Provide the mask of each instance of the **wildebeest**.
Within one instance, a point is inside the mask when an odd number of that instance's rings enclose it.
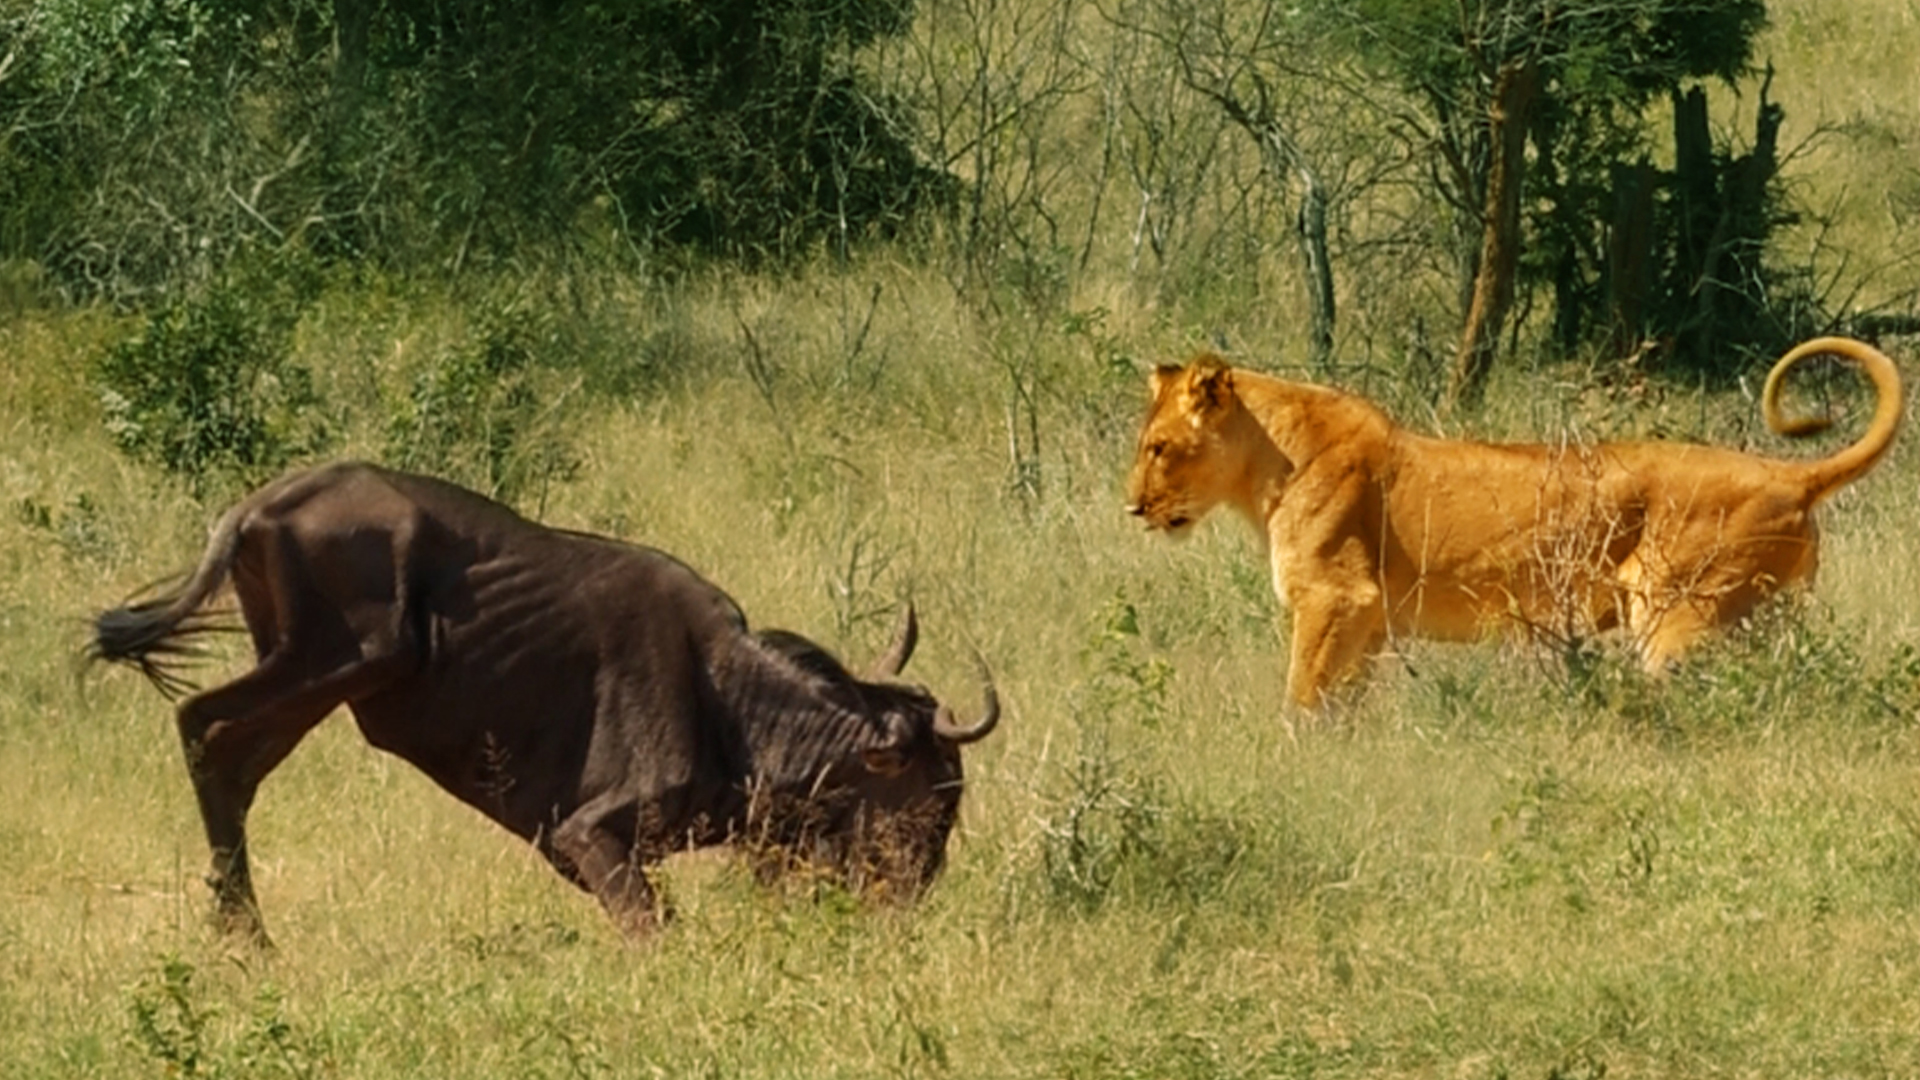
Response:
[[[962,793],[961,747],[992,731],[1000,708],[989,676],[983,716],[968,726],[923,689],[894,683],[918,637],[911,606],[870,678],[857,678],[817,644],[785,631],[751,632],[733,599],[668,554],[612,539],[542,526],[478,494],[443,481],[354,462],[295,472],[256,491],[219,519],[199,566],[173,591],[96,615],[89,657],[135,665],[172,697],[189,689],[176,665],[197,651],[196,638],[229,623],[206,608],[230,579],[258,661],[246,674],[181,702],[176,719],[210,847],[217,921],[227,930],[266,940],[249,871],[245,821],[260,782],[337,706],[347,705],[368,742],[411,762],[449,792],[534,845],[560,873],[596,896],[623,931],[639,935],[659,918],[646,868],[673,851],[744,839],[761,851],[823,865],[852,885],[914,895],[938,873]]]

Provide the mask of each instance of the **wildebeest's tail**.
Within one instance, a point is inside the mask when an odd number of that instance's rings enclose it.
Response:
[[[137,666],[166,696],[175,697],[194,687],[179,671],[181,663],[201,654],[198,640],[210,633],[231,631],[234,627],[220,615],[202,610],[228,580],[237,553],[242,520],[248,507],[244,503],[227,513],[214,528],[200,564],[181,586],[157,596],[100,612],[94,619],[94,633],[84,655],[89,662],[105,661]]]
[[[1870,345],[1845,337],[1822,337],[1805,342],[1784,355],[1771,370],[1763,390],[1761,404],[1766,423],[1777,433],[1792,436],[1810,435],[1826,429],[1832,421],[1824,417],[1788,419],[1781,410],[1779,399],[1786,373],[1802,359],[1817,355],[1837,355],[1858,364],[1876,389],[1877,405],[1866,432],[1855,442],[1828,457],[1802,465],[1812,497],[1817,500],[1865,474],[1885,454],[1899,428],[1904,403],[1898,371],[1892,360]]]

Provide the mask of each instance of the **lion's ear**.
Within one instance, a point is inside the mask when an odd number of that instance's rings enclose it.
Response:
[[[1183,369],[1177,366],[1163,364],[1157,366],[1149,372],[1150,393],[1157,400],[1168,386],[1172,384],[1181,374]]]
[[[1224,407],[1233,396],[1232,370],[1217,357],[1209,355],[1198,358],[1190,365],[1187,390],[1188,402],[1193,412],[1203,412]]]

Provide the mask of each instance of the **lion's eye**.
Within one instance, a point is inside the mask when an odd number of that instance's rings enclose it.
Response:
[[[1148,452],[1151,457],[1158,458],[1162,456],[1164,452],[1166,444],[1163,442],[1155,442],[1148,445]]]

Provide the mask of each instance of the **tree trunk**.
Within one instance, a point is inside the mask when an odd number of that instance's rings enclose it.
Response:
[[[1327,242],[1327,193],[1316,172],[1303,161],[1296,161],[1295,169],[1303,188],[1302,201],[1296,222],[1296,228],[1310,308],[1309,341],[1309,359],[1314,370],[1323,374],[1329,372],[1332,366],[1335,311],[1334,285]]]
[[[1328,199],[1325,185],[1307,157],[1272,118],[1254,119],[1243,110],[1229,105],[1229,114],[1258,139],[1268,171],[1283,184],[1290,173],[1297,178],[1302,188],[1301,205],[1296,218],[1295,229],[1309,305],[1309,361],[1314,370],[1325,374],[1332,366],[1335,301],[1331,264],[1327,243],[1327,217]]]
[[[1486,187],[1479,266],[1453,367],[1445,408],[1477,402],[1482,395],[1503,327],[1514,300],[1518,261],[1522,243],[1520,231],[1521,198],[1525,177],[1525,148],[1529,113],[1538,90],[1539,70],[1530,59],[1503,64],[1496,79],[1488,116],[1492,157]]]
[[[1716,244],[1714,234],[1720,223],[1720,166],[1715,162],[1705,91],[1697,86],[1684,93],[1673,91],[1675,161],[1673,187],[1677,205],[1673,261],[1667,289],[1670,310],[1666,314],[1674,329],[1676,358],[1692,366],[1713,350],[1712,331],[1704,316],[1711,308],[1713,254]]]
[[[357,120],[361,94],[364,86],[373,8],[372,0],[334,0],[335,51],[329,94],[336,125],[350,128]]]
[[[309,218],[319,223],[306,232],[306,240],[317,253],[353,256],[363,250],[365,239],[360,211],[365,192],[356,174],[365,146],[362,118],[374,0],[333,0],[333,51],[326,110],[323,115],[315,173],[319,185],[320,213]]]
[[[1336,313],[1334,287],[1327,241],[1328,189],[1306,154],[1274,117],[1262,88],[1257,114],[1235,95],[1201,87],[1259,146],[1265,168],[1283,188],[1291,175],[1297,178],[1302,188],[1302,201],[1294,225],[1309,303],[1309,361],[1314,370],[1325,374],[1332,366],[1334,324]]]
[[[1761,86],[1753,150],[1730,161],[1714,153],[1704,92],[1696,87],[1684,95],[1674,94],[1676,161],[1674,183],[1680,202],[1675,266],[1669,289],[1677,361],[1697,370],[1725,376],[1740,367],[1739,345],[1771,353],[1777,344],[1763,284],[1762,256],[1774,225],[1767,194],[1778,167],[1778,134],[1785,113],[1768,99],[1771,71]]]
[[[1615,164],[1612,169],[1613,212],[1607,236],[1605,276],[1609,356],[1620,359],[1633,354],[1641,346],[1647,323],[1646,305],[1653,288],[1653,257],[1655,218],[1655,195],[1658,184],[1658,172],[1649,162],[1643,160],[1632,165]]]
[[[1773,352],[1766,331],[1773,321],[1765,293],[1762,258],[1772,227],[1767,202],[1768,188],[1777,170],[1777,136],[1784,114],[1781,107],[1766,100],[1771,72],[1761,88],[1754,149],[1726,164],[1721,189],[1721,205],[1699,291],[1697,321],[1704,335],[1696,362],[1701,369],[1724,375],[1740,367],[1736,346],[1762,345],[1763,351]]]

